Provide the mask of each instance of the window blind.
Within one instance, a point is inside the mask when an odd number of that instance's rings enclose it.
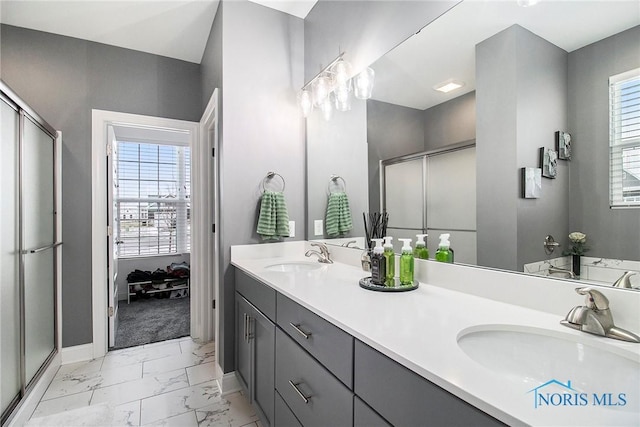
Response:
[[[190,152],[188,146],[127,142],[119,141],[117,153],[117,192],[115,197],[118,214],[118,238],[122,242],[119,247],[119,257],[149,256],[182,253],[188,253],[190,249],[190,224],[191,220],[190,185]]]
[[[609,79],[610,97],[610,207],[640,207],[640,68],[614,76]]]

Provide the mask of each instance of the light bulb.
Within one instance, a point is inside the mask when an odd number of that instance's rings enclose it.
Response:
[[[327,97],[329,93],[331,88],[330,79],[326,76],[323,75],[318,77],[312,84],[313,100],[314,105],[319,106],[322,104]]]
[[[351,92],[350,87],[341,86],[336,88],[334,92],[335,102],[335,106],[338,111],[349,111],[351,108]]]
[[[355,96],[360,99],[367,99],[371,98],[375,75],[374,69],[367,68],[356,76],[355,79],[354,88]]]
[[[335,86],[345,86],[350,85],[351,65],[347,62],[341,59],[335,63],[331,69],[333,76]]]
[[[313,108],[313,103],[311,93],[307,90],[303,90],[299,92],[297,97],[299,106],[301,110],[304,117],[308,117]]]
[[[333,114],[333,108],[330,96],[327,96],[320,106],[320,108],[323,114],[324,120],[329,121],[330,120]]]

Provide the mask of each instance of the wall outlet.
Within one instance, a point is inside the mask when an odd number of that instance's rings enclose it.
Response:
[[[323,220],[315,220],[314,223],[314,235],[317,236],[322,236],[323,234]]]
[[[295,221],[289,221],[289,237],[295,237]]]

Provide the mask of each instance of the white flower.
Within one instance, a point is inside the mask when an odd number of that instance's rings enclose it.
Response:
[[[574,243],[585,243],[586,241],[586,235],[580,232],[573,232],[569,234],[569,239]]]

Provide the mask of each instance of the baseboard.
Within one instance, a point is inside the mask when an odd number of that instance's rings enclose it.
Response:
[[[16,409],[13,416],[9,421],[7,427],[22,427],[30,418],[46,391],[49,385],[55,376],[61,364],[61,356],[58,352],[35,385]]]
[[[93,359],[93,344],[91,343],[86,344],[63,348],[61,352],[62,360],[62,364],[64,365],[83,361],[87,361]]]
[[[234,372],[224,374],[224,375],[216,380],[218,386],[221,391],[221,397],[241,390],[241,386],[238,380],[234,370]]]

